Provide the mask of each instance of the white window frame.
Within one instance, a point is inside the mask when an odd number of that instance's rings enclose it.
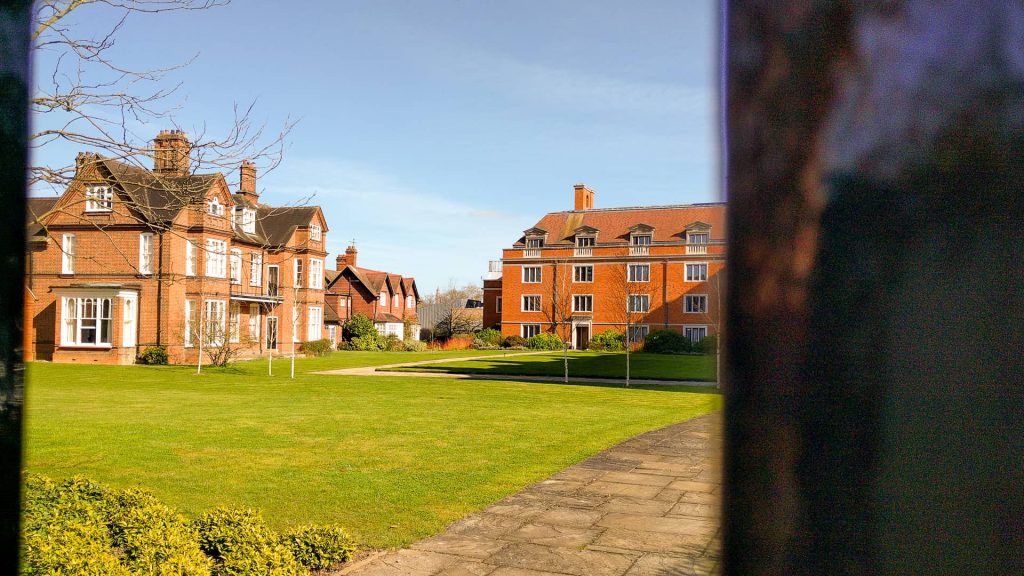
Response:
[[[627,264],[627,277],[629,282],[634,283],[643,283],[650,282],[650,264]],[[634,270],[645,270],[645,274],[634,274]],[[637,276],[644,276],[644,279],[637,279]]]
[[[242,284],[242,250],[233,247],[230,251],[230,283],[238,285]]]
[[[194,240],[186,240],[185,275],[188,276],[195,276],[197,272],[198,248]]]
[[[574,265],[573,270],[573,283],[593,283],[594,275],[594,265]],[[583,276],[589,277],[587,278],[581,279],[581,271],[585,270],[589,272]]]
[[[683,335],[688,339],[694,344],[698,343],[701,340],[709,335],[707,325],[683,325]],[[700,338],[696,339],[691,338],[689,334],[687,334],[691,331],[702,331],[704,335]]]
[[[495,311],[497,313],[502,313],[502,306],[503,298],[502,296],[498,296],[497,298],[496,296]]]
[[[521,324],[521,337],[528,338],[541,333],[542,328],[541,324],[535,323],[530,323],[526,324]],[[532,335],[528,333],[533,332]]]
[[[692,232],[687,234],[686,240],[688,244],[698,244],[705,245],[709,243],[710,235],[708,232]]]
[[[298,332],[299,327],[301,323],[300,320],[300,312],[301,308],[298,304],[293,304],[292,309],[292,342],[296,343],[300,342]]]
[[[323,338],[322,308],[318,306],[308,306],[307,327],[307,341],[319,340]]]
[[[230,343],[236,343],[240,342],[240,334],[241,330],[240,321],[241,308],[240,303],[236,301],[232,301],[229,306],[228,319],[228,327],[227,329]]]
[[[650,312],[650,295],[646,294],[631,294],[627,296],[627,312],[632,313],[645,314]],[[639,309],[634,309],[633,302],[641,302],[646,303]]]
[[[703,282],[707,281],[708,271],[708,264],[705,262],[699,262],[695,263],[684,263],[684,280],[687,282]],[[703,273],[691,274],[691,271],[701,271]]]
[[[261,332],[260,327],[260,306],[256,303],[250,303],[248,307],[249,318],[248,321],[248,330],[249,340],[255,342],[259,341]]]
[[[146,232],[139,235],[139,263],[138,270],[140,275],[149,275],[153,274],[154,247],[154,233]]]
[[[410,295],[406,297],[406,307],[407,309],[411,309],[415,308],[415,297],[411,295]]]
[[[653,236],[652,234],[635,234],[630,237],[630,244],[634,246],[649,246],[652,244]],[[645,241],[641,241],[641,239],[646,239]]]
[[[312,223],[309,227],[310,240],[315,241],[321,241],[322,237],[322,230],[320,226]]]
[[[333,347],[337,340],[337,328],[338,328],[335,324],[331,324],[326,327],[328,335],[328,338],[331,342]]]
[[[697,314],[706,314],[708,309],[708,296],[705,294],[686,294],[684,297],[684,308],[683,306],[684,313]],[[704,304],[701,306],[691,306],[694,302]],[[698,309],[691,310],[691,308],[696,308]]]
[[[381,291],[378,298],[379,302],[380,307],[386,307],[388,302],[388,296],[386,291]]]
[[[324,273],[323,274],[324,267],[324,261],[319,259],[310,259],[309,282],[309,288],[314,289],[323,289]]]
[[[267,350],[280,350],[280,326],[279,317],[268,315],[265,323],[266,327],[266,333],[265,346]],[[272,347],[270,338],[271,332],[271,326],[273,326],[273,345]]]
[[[299,288],[303,287],[304,281],[304,266],[302,258],[296,258],[293,262],[293,286]]]
[[[540,237],[527,238],[527,248],[534,249],[539,249],[544,247],[544,239]]]
[[[629,326],[628,343],[634,343],[643,342],[646,337],[650,332],[649,325],[645,324],[634,324]]]
[[[533,284],[542,282],[543,274],[543,268],[540,266],[522,266],[522,283],[528,283]],[[535,279],[528,279],[528,271],[532,272],[529,276],[534,276],[533,272],[535,272]]]
[[[206,323],[203,328],[203,336],[211,346],[220,346],[225,343],[220,339],[226,335],[228,330],[227,321],[228,313],[226,300],[211,300],[204,300],[202,321]],[[218,331],[219,337],[215,340],[210,337],[211,326],[216,325]]]
[[[593,236],[577,236],[575,246],[578,247],[587,247],[591,248],[595,246],[596,242],[596,238]]]
[[[213,239],[206,239],[205,246],[205,275],[210,277],[221,278],[227,277],[227,263],[228,245],[226,241]]]
[[[76,252],[77,238],[75,234],[72,233],[68,234],[64,234],[62,238],[62,274],[74,275],[75,271],[75,256]]]
[[[208,201],[207,206],[207,213],[214,216],[223,217],[224,215],[224,205],[220,203],[218,198],[214,197]]]
[[[263,263],[262,253],[258,252],[252,252],[250,255],[250,279],[249,286],[261,286],[262,282],[262,271]]]
[[[541,312],[543,304],[542,297],[541,295],[533,294],[523,294],[521,300],[521,312]],[[529,298],[531,302],[535,298],[537,303],[536,309],[529,309],[527,306],[527,302]]]
[[[189,299],[185,299],[184,324],[184,328],[183,332],[184,336],[184,346],[187,348],[193,346],[192,337],[192,331],[193,323],[195,322],[194,313],[196,309],[193,300]]]
[[[242,210],[241,227],[242,231],[251,234],[255,234],[256,210],[249,208],[243,208]]]
[[[61,298],[62,322],[61,342],[60,347],[71,347],[108,348],[112,347],[113,332],[113,308],[115,299],[111,296],[69,296]],[[92,342],[84,340],[83,334],[89,329],[95,334]],[[92,306],[92,315],[86,315],[88,305]],[[106,332],[106,339],[102,338]]]
[[[593,312],[593,294],[580,294],[578,295],[573,295],[573,312]],[[579,306],[580,303],[585,303],[584,307]]]
[[[90,213],[104,213],[112,211],[113,199],[113,189],[109,186],[93,185],[87,187],[85,191],[85,212]]]

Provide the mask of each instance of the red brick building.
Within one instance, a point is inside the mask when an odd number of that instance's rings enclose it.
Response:
[[[652,330],[667,329],[678,331],[695,341],[717,332],[726,254],[726,220],[724,203],[599,209],[594,208],[595,192],[583,185],[574,186],[574,210],[548,213],[509,248],[503,250],[502,261],[493,263],[484,279],[485,326],[500,324],[502,334],[528,337],[541,331],[557,333],[578,349],[586,348],[593,335],[609,329],[625,332],[628,325],[631,342],[638,342]]]
[[[320,207],[275,207],[260,203],[256,188],[256,168],[248,161],[242,164],[238,191],[231,192],[222,173],[196,174],[190,171],[190,143],[181,131],[163,131],[154,141],[154,166],[152,170],[92,154],[78,154],[75,177],[61,198],[30,199],[27,287],[31,295],[30,354],[39,359],[66,362],[131,363],[145,346],[166,346],[172,362],[195,362],[200,347],[237,346],[248,355],[289,353],[293,344],[324,337],[326,222]]]
[[[420,329],[417,317],[417,309],[420,297],[414,278],[393,273],[374,270],[358,266],[358,250],[352,245],[335,258],[337,270],[328,270],[327,292],[326,299],[328,307],[332,314],[331,323],[341,326],[354,314],[364,314],[373,321],[381,335],[393,335],[405,341],[406,337],[418,341]],[[340,330],[336,330],[335,342],[340,340]]]

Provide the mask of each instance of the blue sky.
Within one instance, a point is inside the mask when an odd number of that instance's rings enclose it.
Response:
[[[253,115],[273,132],[290,118],[299,121],[290,133],[282,165],[258,178],[263,202],[291,205],[304,199],[322,206],[329,222],[329,259],[355,238],[363,266],[416,276],[422,292],[450,282],[478,282],[489,261],[547,212],[572,208],[572,184],[582,181],[596,190],[597,207],[701,202],[719,200],[716,105],[716,3],[707,0],[643,1],[322,1],[238,0],[213,10],[130,17],[118,37],[117,61],[135,68],[172,65],[198,55],[190,65],[167,78],[182,85],[172,102],[180,105],[172,120],[186,132],[216,134],[230,127],[233,106],[256,102]],[[100,32],[109,28],[109,14],[99,9],[81,14],[76,24]],[[42,161],[70,161],[78,147],[51,146],[39,151]],[[170,125],[132,126],[143,136]],[[48,61],[37,60],[37,74],[46,74]]]

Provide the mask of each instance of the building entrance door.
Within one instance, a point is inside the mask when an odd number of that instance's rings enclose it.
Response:
[[[575,348],[578,350],[583,350],[588,349],[590,337],[590,325],[578,325],[575,329]]]

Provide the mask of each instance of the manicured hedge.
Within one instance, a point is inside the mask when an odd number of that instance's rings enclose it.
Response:
[[[547,332],[543,332],[526,339],[526,348],[540,350],[556,350],[563,349],[564,344],[561,338],[555,334]]]

